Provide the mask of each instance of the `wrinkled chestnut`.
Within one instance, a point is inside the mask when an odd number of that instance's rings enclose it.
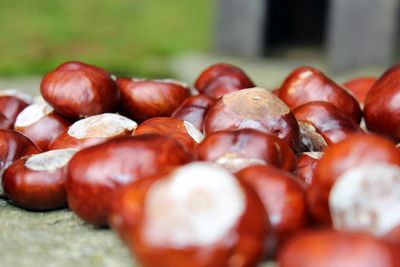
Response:
[[[360,106],[356,99],[343,88],[331,80],[320,71],[311,67],[299,67],[292,72],[285,80],[282,85],[280,91],[279,96],[292,110],[301,105],[313,101],[323,101],[328,102],[334,105],[351,118],[357,123],[361,122],[362,113]]]
[[[12,89],[8,90],[6,90],[0,91],[0,112],[4,115],[5,115],[12,125],[15,123],[16,118],[21,111],[32,102],[32,98],[28,95],[22,93]]]
[[[190,96],[190,91],[188,85],[174,80],[155,80],[133,79],[120,77],[116,81],[121,92],[122,101],[125,115],[135,120],[140,122],[153,117],[159,117],[170,116],[174,111],[177,108],[181,105],[184,100]]]
[[[188,98],[184,101],[182,103],[171,115],[171,117],[187,121],[194,125],[198,130],[203,131],[204,120],[209,108],[214,101],[214,100],[209,97],[205,95],[196,95]]]
[[[46,104],[32,104],[19,113],[14,126],[15,130],[20,132],[29,138],[43,151],[49,150],[48,149],[49,144],[55,140],[63,132],[70,126],[72,122],[63,117],[59,114],[55,112],[51,107]]]
[[[66,168],[69,161],[76,151],[72,149],[67,149],[63,150],[54,150],[30,156],[24,157],[12,163],[4,172],[2,183],[5,194],[16,206],[30,210],[51,210],[66,207],[67,203],[65,190]]]
[[[354,122],[353,120],[343,113],[335,106],[327,102],[319,101],[313,101],[299,106],[292,111],[299,124],[300,130],[301,144],[304,151],[322,151],[328,146],[337,143],[346,138],[349,134],[357,132],[363,132],[359,125]]]
[[[203,140],[203,134],[192,125],[191,123],[178,119],[166,117],[156,117],[147,120],[140,124],[132,134],[136,136],[146,134],[159,134],[168,136],[173,138],[185,147],[189,151],[193,151],[196,146]]]
[[[49,145],[49,149],[55,149],[74,148],[79,149],[100,143],[113,138],[121,136],[128,136],[137,128],[137,123],[121,115],[110,113],[105,113],[103,114],[97,115],[82,119],[74,123]]]
[[[120,99],[120,93],[111,75],[101,68],[76,61],[70,61],[62,64],[55,69],[45,75],[41,82],[40,89],[43,97],[56,111],[65,116],[74,119],[79,119],[85,117],[103,113],[116,111],[118,107]]]
[[[382,134],[394,139],[398,142],[400,141],[400,85],[399,81],[400,77],[400,65],[395,65],[384,73],[370,90],[365,100],[364,115],[365,121],[368,129],[371,131]]]
[[[315,169],[319,160],[322,156],[324,152],[304,152],[297,157],[297,162],[296,173],[295,171],[296,177],[297,177],[304,182],[306,187],[310,186],[311,183],[314,175]]]
[[[375,163],[352,168],[341,174],[331,189],[329,200],[329,205],[334,228],[340,230],[366,231],[377,236],[384,236],[400,225],[400,165],[395,165],[384,163],[373,164]]]
[[[339,177],[346,171],[356,167],[379,163],[400,164],[400,154],[393,143],[388,140],[378,136],[363,134],[353,134],[342,141],[327,148],[317,164],[312,181],[307,194],[310,210],[317,223],[324,224],[331,224],[331,218],[328,203],[330,192],[332,187]]]
[[[196,80],[194,85],[197,90],[201,93],[208,95],[214,98],[218,98],[224,94],[233,91],[246,88],[254,87],[254,84],[242,69],[233,65],[225,63],[218,63],[208,67],[200,74]]]
[[[299,126],[294,116],[287,105],[282,102],[279,98],[266,89],[260,88],[250,88],[227,94],[217,100],[210,108],[205,119],[204,126],[204,131],[206,136],[214,132],[224,130],[236,130],[246,128],[250,128],[262,131],[274,135],[283,140],[295,151],[299,151]]]
[[[269,241],[270,249],[272,253],[286,241],[290,237],[295,233],[305,228],[308,223],[308,219],[305,190],[301,182],[296,177],[289,173],[267,165],[250,166],[242,170],[236,174],[237,178],[249,184],[259,196],[265,207],[271,224],[272,234]]]
[[[116,199],[110,218],[111,225],[128,246],[131,252],[143,267],[161,266],[166,267],[194,267],[207,266],[211,267],[232,266],[238,266],[249,267],[258,266],[262,259],[265,242],[269,228],[265,210],[260,200],[247,184],[241,183],[231,174],[223,169],[212,164],[195,162],[178,168],[169,173],[141,180],[125,187]]]
[[[297,236],[290,240],[281,252],[278,261],[278,266],[283,267],[315,267],[330,266],[334,267],[338,266],[359,267],[392,267],[399,266],[400,262],[397,255],[397,251],[389,244],[384,241],[369,235],[360,233],[342,232],[337,232],[330,230],[308,232]]]
[[[211,161],[223,167],[232,172],[236,172],[248,166],[262,164],[269,164],[288,171],[293,171],[295,167],[295,157],[293,152],[284,141],[274,136],[252,129],[243,129],[234,131],[221,131],[210,134],[198,145],[194,153],[197,160],[204,161]]]
[[[367,76],[365,77],[359,77],[351,79],[343,84],[343,86],[351,92],[352,92],[355,97],[362,106],[368,93],[373,86],[377,80],[377,78],[375,77],[371,77]]]
[[[107,218],[113,193],[120,187],[129,183],[147,176],[154,175],[166,168],[172,167],[189,162],[191,157],[185,149],[177,142],[173,139],[165,136],[148,134],[134,137],[124,137],[116,138],[101,144],[83,149],[76,154],[69,163],[66,187],[69,207],[82,219],[93,224],[103,226],[107,225]]]

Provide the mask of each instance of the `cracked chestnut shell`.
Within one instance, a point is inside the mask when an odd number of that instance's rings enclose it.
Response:
[[[68,167],[68,175],[66,183],[67,198],[70,209],[82,219],[90,223],[101,226],[106,226],[111,201],[114,193],[118,188],[142,178],[156,174],[164,169],[187,163],[192,159],[189,153],[176,141],[169,137],[153,134],[139,136],[119,137],[103,143],[80,150],[71,160]]]
[[[103,113],[117,111],[120,99],[120,93],[116,84],[109,73],[103,69],[95,66],[76,61],[71,61],[62,64],[55,69],[46,74],[42,80],[40,87],[42,96],[56,111],[65,116],[74,119],[78,119]]]
[[[214,164],[195,162],[156,176],[143,179],[123,188],[115,200],[110,218],[111,225],[127,245],[130,251],[143,267],[185,267],[189,266],[198,267],[210,267],[233,266],[251,267],[260,265],[264,252],[265,243],[269,230],[269,225],[263,205],[252,189],[246,184],[242,183],[230,173]]]
[[[194,153],[196,159],[202,161],[208,161],[213,162],[227,169],[232,172],[236,172],[248,166],[262,164],[269,164],[287,171],[293,171],[295,167],[295,155],[288,145],[282,140],[274,136],[252,129],[241,129],[234,131],[221,131],[210,134],[198,145]]]
[[[270,134],[274,135],[283,140],[296,152],[300,150],[299,143],[299,126],[294,116],[287,105],[271,92],[262,88],[249,88],[227,94],[217,100],[210,108],[205,119],[204,126],[204,132],[206,136],[214,132],[225,130],[235,130],[247,128],[252,128]]]
[[[354,121],[357,123],[361,122],[362,112],[359,104],[355,98],[343,88],[330,79],[323,73],[316,68],[308,67],[300,67],[291,72],[283,83],[280,90],[279,96],[292,110],[301,105],[313,101],[323,101],[328,102],[334,105],[344,113],[348,115]]]

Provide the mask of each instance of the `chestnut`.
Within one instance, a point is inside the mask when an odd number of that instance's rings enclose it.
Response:
[[[13,128],[13,124],[4,114],[0,112],[0,129],[9,129]]]
[[[239,180],[249,184],[252,189],[256,192],[265,207],[271,224],[272,232],[269,238],[270,252],[273,254],[289,238],[294,234],[306,228],[308,224],[308,217],[305,192],[305,188],[297,178],[288,172],[278,169],[270,165],[259,165],[247,167],[236,174]]]
[[[124,114],[133,120],[140,122],[153,117],[159,117],[170,116],[176,108],[180,106],[184,100],[190,96],[190,91],[188,85],[171,79],[161,80],[155,80],[133,79],[119,77],[116,81],[121,92]]]
[[[398,257],[398,253],[393,246],[382,240],[367,234],[350,232],[338,232],[331,230],[318,230],[320,231],[309,232],[301,234],[291,239],[281,251],[278,261],[278,266],[283,267],[314,267],[329,266],[374,267],[378,266],[383,267],[392,267],[399,266],[400,262]]]
[[[62,150],[54,150],[38,154],[27,156],[13,162],[4,172],[2,183],[5,194],[16,206],[30,210],[52,210],[66,207],[67,203],[66,201],[65,184],[67,164],[76,151],[73,149],[66,149]]]
[[[95,66],[76,61],[71,61],[62,64],[45,75],[41,82],[40,88],[43,98],[58,112],[63,115],[72,119],[78,119],[103,113],[117,111],[120,99],[120,94],[116,84],[109,73],[103,69]]]
[[[398,82],[400,78],[400,64],[394,66],[385,72],[379,79],[371,89],[366,97],[364,111],[364,116],[367,127],[370,131],[385,135],[399,142],[400,138],[400,85]]]
[[[327,102],[319,101],[312,101],[299,106],[292,111],[298,122],[300,129],[301,144],[303,148],[303,151],[322,151],[328,146],[338,142],[346,138],[349,134],[357,132],[363,132],[359,125],[353,121],[350,117],[343,113],[335,106]]]
[[[311,184],[308,189],[307,196],[310,210],[313,217],[317,223],[330,226],[331,222],[330,210],[328,205],[330,192],[333,185],[344,172],[353,168],[361,166],[380,163],[395,164],[400,165],[400,154],[393,143],[386,139],[378,136],[366,134],[353,134],[342,141],[329,147],[325,150],[323,155],[317,164]]]
[[[300,67],[291,72],[288,77],[284,81],[280,90],[279,96],[292,110],[301,105],[313,101],[323,101],[331,103],[351,118],[357,123],[361,122],[362,112],[359,104],[355,98],[343,88],[331,80],[322,72],[315,68],[304,66],[305,67]]]
[[[248,166],[262,164],[269,164],[287,171],[293,171],[295,167],[295,155],[288,145],[282,140],[274,136],[252,129],[242,129],[234,131],[221,131],[210,134],[197,146],[194,153],[197,160],[214,162],[232,172],[236,172]]]
[[[197,95],[189,97],[183,101],[181,105],[171,114],[171,117],[183,120],[189,122],[197,128],[198,130],[203,131],[204,120],[209,108],[214,101],[214,100],[209,97],[205,95]]]
[[[364,77],[359,77],[353,78],[344,83],[343,85],[347,90],[351,92],[361,105],[363,105],[366,97],[369,91],[373,86],[377,80],[377,78],[372,76],[362,76]]]
[[[246,86],[242,88],[247,88],[254,87],[253,83],[243,70],[233,65],[225,63],[216,63],[203,70],[196,80],[194,84],[195,87],[201,94],[209,84],[219,77],[223,76],[228,77],[230,76],[238,78],[238,82],[244,86]]]
[[[115,200],[110,217],[110,223],[128,247],[141,266],[146,267],[161,266],[165,267],[206,266],[212,267],[229,266],[240,266],[247,267],[258,266],[262,259],[265,247],[265,241],[269,230],[269,226],[265,210],[260,200],[247,184],[242,183],[231,174],[223,169],[210,163],[194,162],[155,177],[145,178],[123,188]]]
[[[9,120],[12,125],[15,123],[16,118],[21,111],[32,102],[32,100],[30,96],[13,89],[8,89],[10,90],[6,90],[0,91],[0,112]]]
[[[121,136],[130,136],[137,126],[137,123],[121,115],[110,113],[103,113],[105,114],[96,115],[80,120],[74,123],[54,140],[49,146],[49,150],[71,148],[79,149],[100,143],[113,138]]]
[[[316,167],[318,162],[322,156],[324,152],[304,152],[297,157],[297,165],[295,173],[297,178],[298,178],[304,182],[306,187],[310,186],[311,185],[315,170]]]
[[[29,138],[43,151],[48,150],[48,145],[52,142],[63,132],[70,126],[72,122],[62,116],[54,111],[51,107],[46,104],[32,104],[27,107],[22,111],[19,114],[14,125],[15,130],[20,132]]]
[[[68,167],[68,175],[66,183],[67,198],[70,209],[78,215],[83,220],[99,226],[106,226],[110,205],[114,192],[122,186],[144,177],[154,175],[166,168],[169,168],[189,162],[191,158],[190,154],[176,141],[169,137],[153,134],[115,138],[106,142],[80,150],[71,160]]]
[[[136,136],[146,134],[160,134],[168,136],[173,138],[185,147],[189,152],[193,151],[196,146],[203,140],[203,134],[198,130],[190,123],[182,120],[168,117],[156,117],[147,120],[140,124],[132,134]]]
[[[16,131],[12,130],[0,129],[0,178],[1,178],[5,169],[14,161],[24,156],[34,154],[40,153],[41,151],[31,140],[22,134]],[[0,188],[0,195],[2,195],[2,188]]]
[[[299,150],[299,126],[294,116],[287,105],[282,102],[279,98],[266,89],[260,88],[249,88],[227,94],[217,100],[210,108],[206,116],[204,123],[204,132],[206,136],[213,132],[225,130],[236,130],[246,128],[250,128],[262,131],[274,135],[283,140],[296,152]]]
[[[341,174],[333,186],[329,198],[329,205],[334,228],[339,230],[352,231],[365,231],[380,237],[384,236],[400,225],[400,164],[396,165],[384,163],[371,164],[355,167],[348,170]]]

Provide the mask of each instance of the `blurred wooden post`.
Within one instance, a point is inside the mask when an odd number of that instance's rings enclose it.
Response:
[[[370,65],[383,65],[387,66],[395,61],[395,57],[397,28],[398,4],[398,0],[330,0],[327,36],[327,51],[329,64],[333,71],[343,71],[351,68]]]
[[[262,55],[264,48],[264,28],[266,24],[267,6],[267,0],[217,0],[216,29],[216,48],[218,52],[228,54],[247,56],[258,56]]]

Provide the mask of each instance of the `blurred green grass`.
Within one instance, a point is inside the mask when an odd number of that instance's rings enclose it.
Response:
[[[168,57],[190,50],[205,50],[209,48],[211,40],[212,16],[212,0],[87,0],[69,0],[65,1],[49,0],[28,0],[6,1],[2,0],[0,4],[0,76],[8,76],[32,74],[43,74],[65,61],[72,60],[81,60],[85,62],[101,66],[113,73],[123,75],[155,77],[171,76],[167,66]]]

